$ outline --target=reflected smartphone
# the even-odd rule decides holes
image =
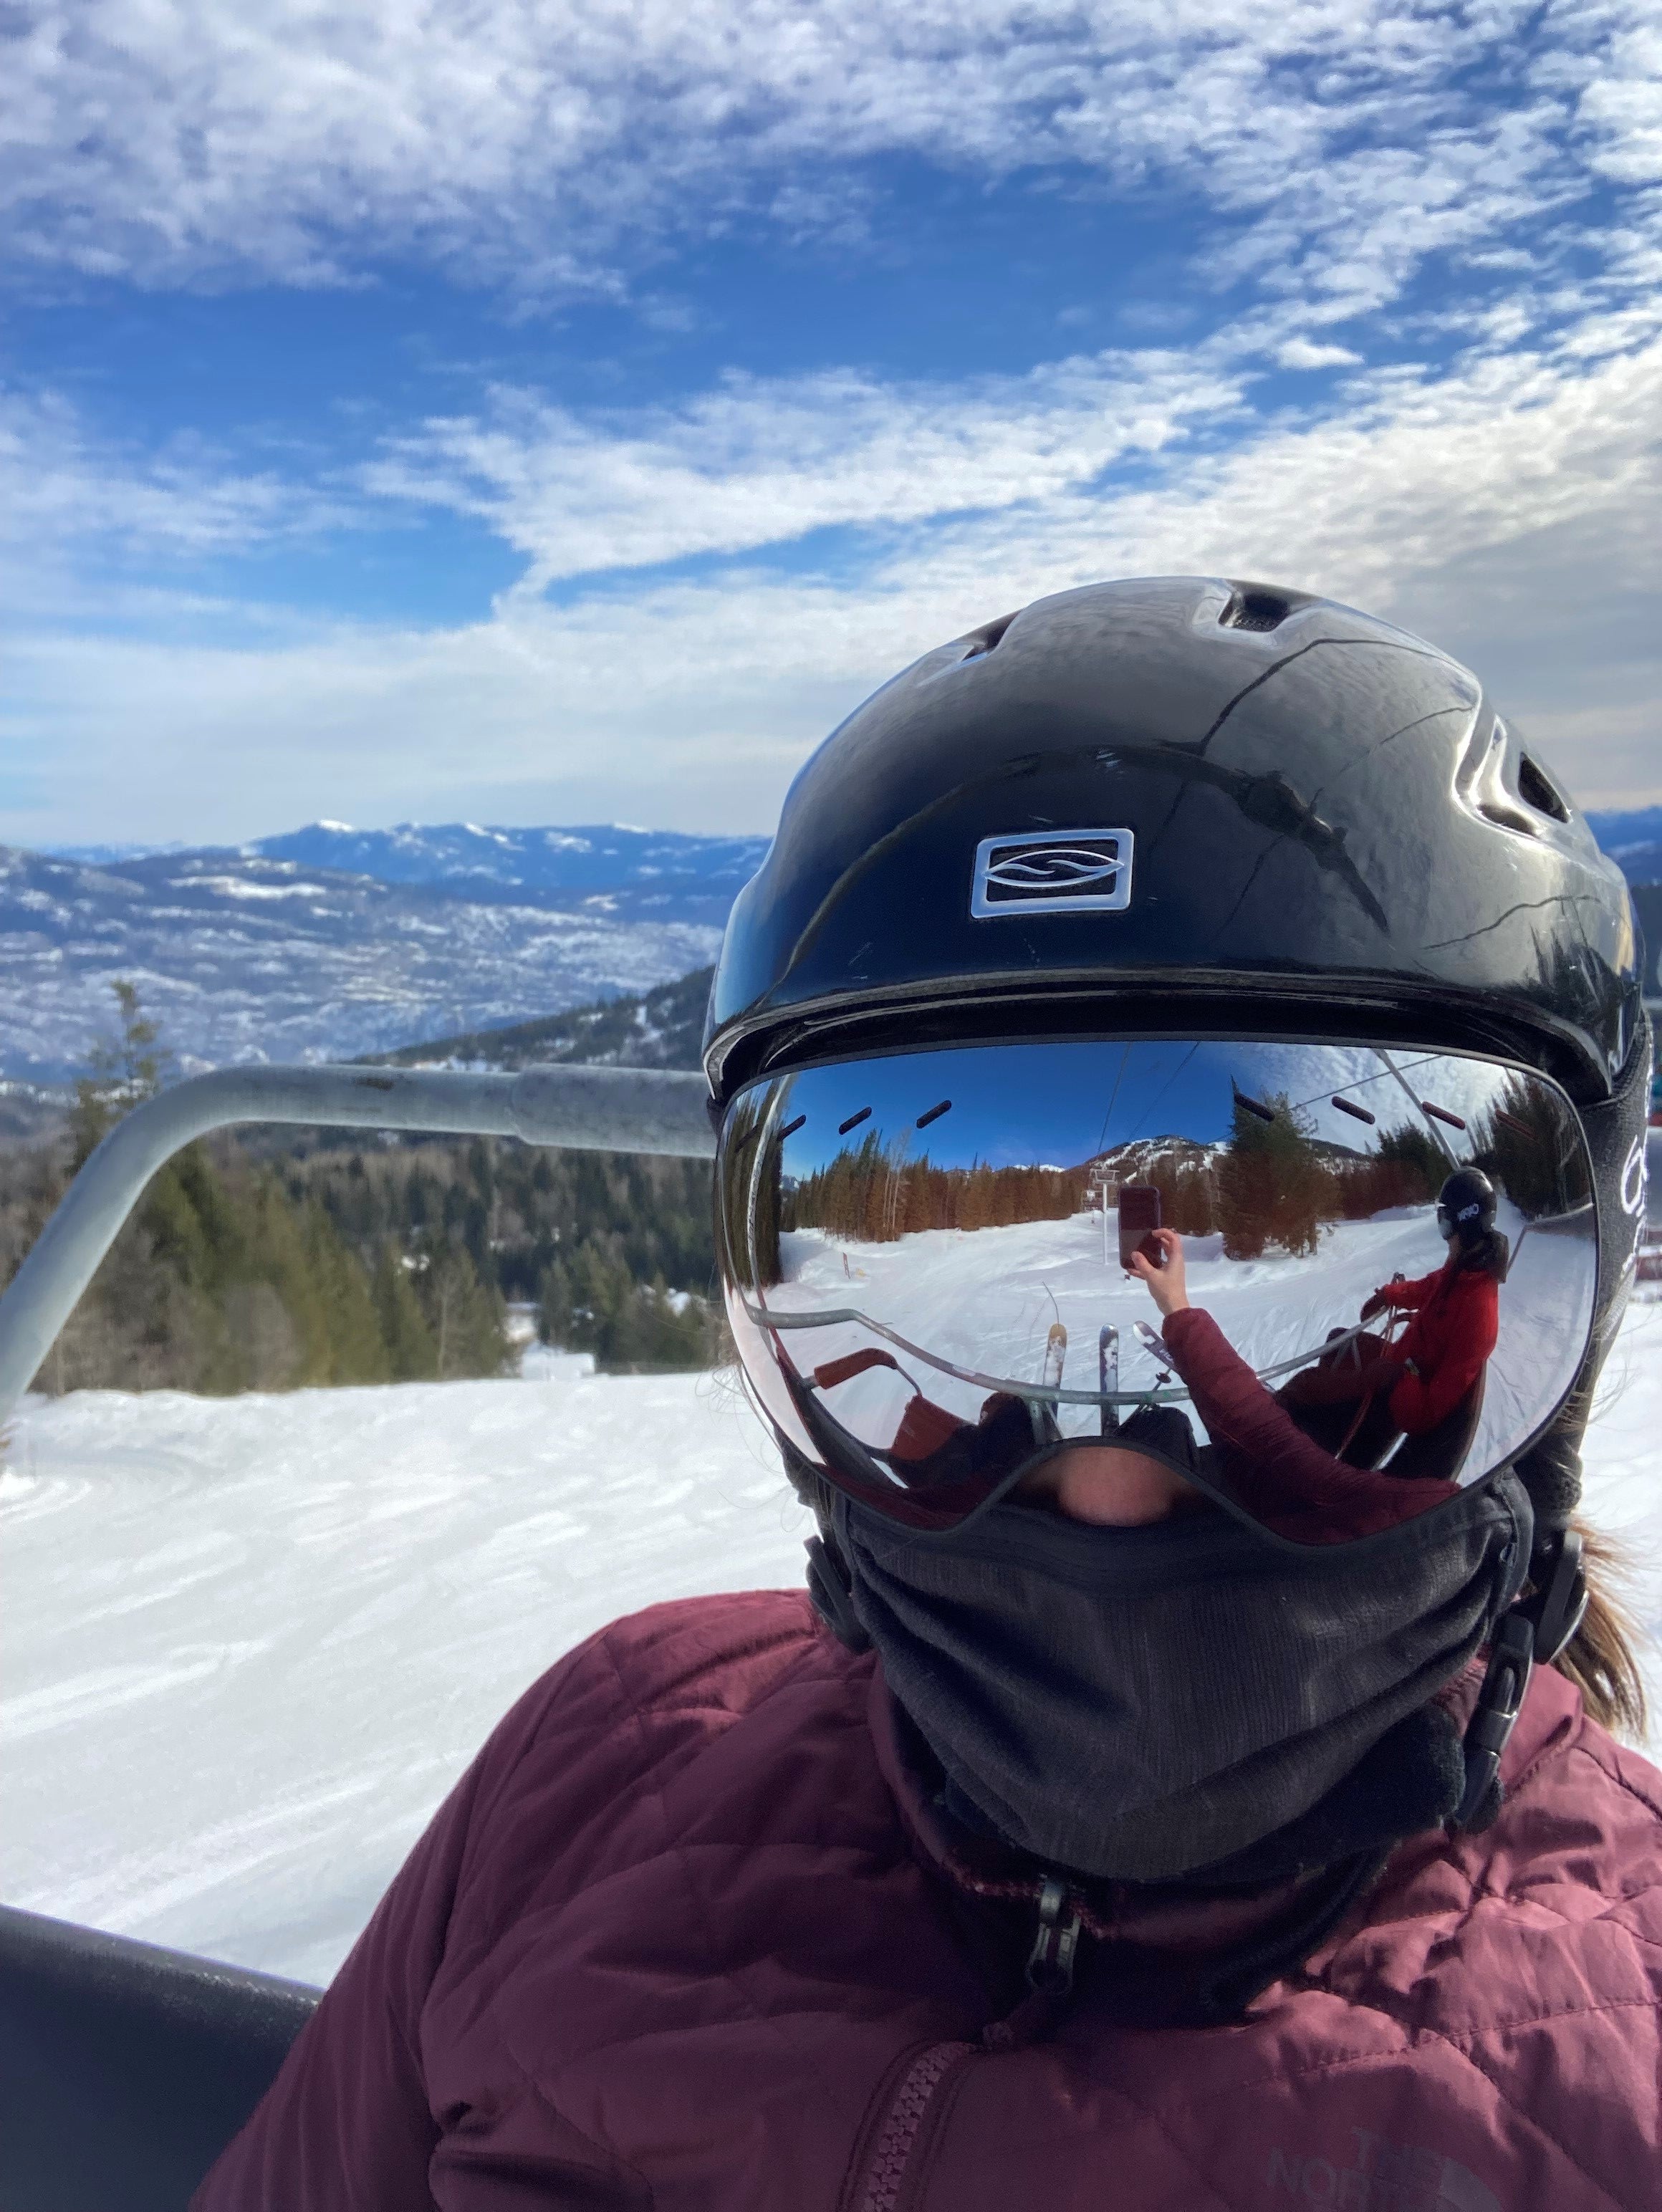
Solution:
[[[1123,1185],[1118,1194],[1119,1256],[1122,1267],[1129,1272],[1131,1255],[1138,1250],[1155,1267],[1164,1264],[1160,1248],[1149,1233],[1161,1226],[1160,1192],[1154,1186]]]

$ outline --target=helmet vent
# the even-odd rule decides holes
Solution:
[[[1562,823],[1568,823],[1570,818],[1569,807],[1544,772],[1525,754],[1520,757],[1518,773],[1519,794],[1532,810]]]
[[[1015,612],[1012,613],[983,625],[979,630],[970,634],[962,659],[965,661],[988,655],[995,649],[1015,619]]]
[[[1240,630],[1261,633],[1274,631],[1294,610],[1288,599],[1281,594],[1262,589],[1247,587],[1235,589],[1220,617],[1221,625]]]

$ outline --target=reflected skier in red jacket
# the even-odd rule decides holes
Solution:
[[[1389,1412],[1396,1427],[1409,1437],[1424,1436],[1452,1414],[1482,1376],[1498,1339],[1499,1291],[1510,1263],[1507,1241],[1495,1227],[1496,1195],[1487,1175],[1469,1167],[1449,1177],[1440,1194],[1436,1219],[1449,1248],[1443,1268],[1415,1280],[1397,1279],[1377,1290],[1361,1309],[1364,1321],[1385,1310],[1409,1312],[1414,1316],[1403,1337],[1381,1352],[1381,1361],[1398,1370],[1389,1386]]]
[[[1476,1420],[1484,1373],[1499,1337],[1499,1293],[1509,1265],[1508,1241],[1495,1227],[1496,1197],[1488,1176],[1469,1166],[1450,1176],[1440,1194],[1435,1218],[1449,1249],[1443,1267],[1416,1279],[1396,1279],[1374,1291],[1361,1309],[1363,1323],[1385,1312],[1412,1315],[1405,1333],[1392,1343],[1367,1330],[1293,1379],[1281,1396],[1312,1436],[1358,1466],[1377,1466],[1400,1437],[1428,1441],[1408,1455],[1408,1464],[1434,1462],[1439,1472],[1453,1473]],[[1333,1409],[1326,1423],[1318,1409]]]

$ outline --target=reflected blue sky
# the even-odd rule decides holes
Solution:
[[[782,1121],[803,1121],[784,1141],[784,1174],[801,1179],[874,1133],[885,1148],[904,1142],[905,1156],[948,1168],[1035,1164],[1075,1167],[1116,1146],[1168,1137],[1209,1146],[1229,1136],[1236,1090],[1259,1099],[1286,1098],[1311,1136],[1365,1153],[1388,1131],[1409,1123],[1434,1138],[1452,1165],[1470,1156],[1472,1136],[1423,1114],[1427,1098],[1473,1125],[1507,1077],[1491,1064],[1451,1055],[1374,1051],[1365,1048],[1163,1040],[1008,1044],[874,1058],[805,1071],[793,1078]],[[1376,1116],[1371,1126],[1333,1106],[1335,1094]],[[916,1121],[950,1099],[951,1109],[919,1131]],[[861,1114],[868,1116],[844,1135],[839,1127]]]

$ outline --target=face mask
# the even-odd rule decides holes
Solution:
[[[1530,1553],[1531,1509],[1520,1484],[1503,1474],[1394,1529],[1333,1553],[1275,1546],[1213,1509],[1131,1529],[1094,1527],[1008,1502],[947,1538],[913,1535],[846,1498],[837,1499],[833,1526],[852,1579],[852,1606],[880,1656],[889,1687],[941,1765],[951,1790],[1003,1839],[1046,1863],[1099,1878],[1166,1881],[1215,1868],[1309,1813],[1398,1723],[1420,1711],[1472,1657],[1522,1584]]]

